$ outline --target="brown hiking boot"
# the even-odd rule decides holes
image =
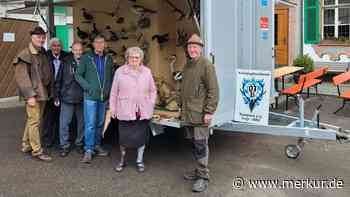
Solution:
[[[40,154],[36,156],[34,156],[34,157],[41,161],[49,162],[52,161],[52,157],[49,156],[45,154]]]

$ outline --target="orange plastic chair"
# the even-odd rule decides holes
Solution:
[[[306,74],[306,80],[304,86],[304,88],[307,88],[307,95],[309,98],[310,94],[310,89],[311,87],[315,87],[316,96],[318,93],[318,85],[322,83],[323,80],[319,78],[326,76],[325,75],[328,71],[328,67],[323,67],[311,72],[310,72]]]
[[[286,110],[288,110],[288,98],[290,97],[294,97],[296,102],[297,100],[296,95],[301,93],[303,89],[306,79],[306,75],[304,74],[302,75],[300,75],[298,83],[292,86],[281,90],[281,93],[285,95],[286,95]],[[297,105],[297,102],[296,103]]]
[[[336,87],[337,86],[338,95],[343,101],[342,106],[335,111],[334,114],[338,113],[341,110],[345,107],[346,102],[350,100],[350,90],[343,92],[341,92],[340,87],[340,85],[350,80],[350,71],[348,71],[333,77],[333,83]]]

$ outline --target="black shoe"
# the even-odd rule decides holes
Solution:
[[[124,162],[119,162],[114,169],[116,172],[122,172],[123,170],[126,165],[126,163]]]
[[[136,163],[137,169],[137,170],[139,173],[143,173],[145,170],[145,166],[143,162],[139,162],[141,163]]]
[[[91,163],[92,159],[92,152],[85,152],[83,157],[81,161],[82,163],[86,163],[87,164]]]
[[[96,155],[99,156],[108,156],[109,152],[108,154],[108,151],[104,150],[101,146],[96,146],[95,149]]]
[[[194,192],[202,192],[206,190],[208,186],[209,181],[205,179],[201,178],[200,178],[196,180],[193,185],[192,190]]]
[[[69,153],[70,152],[68,148],[63,148],[65,149],[61,149],[60,154],[61,157],[66,157]]]

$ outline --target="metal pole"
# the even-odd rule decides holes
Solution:
[[[299,1],[301,2],[300,9],[300,34],[301,40],[300,45],[301,43],[300,50],[301,55],[305,54],[304,53],[304,47],[303,49],[304,45],[304,0]]]
[[[298,97],[299,102],[299,106],[300,120],[300,127],[303,128],[304,126],[304,101],[301,95],[296,96]]]
[[[48,0],[48,18],[49,24],[48,22],[49,28],[48,26],[49,30],[49,37],[51,38],[56,36],[55,34],[54,17],[54,7],[53,0]]]

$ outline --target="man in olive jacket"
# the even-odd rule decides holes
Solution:
[[[41,27],[37,27],[31,32],[31,43],[15,57],[13,62],[15,73],[15,77],[19,91],[20,96],[26,101],[26,106],[27,120],[22,141],[22,152],[31,152],[33,156],[43,161],[51,161],[52,159],[48,155],[44,154],[40,137],[40,131],[42,123],[43,113],[46,102],[53,92],[53,73],[45,49],[43,48],[46,38],[46,32]]]
[[[201,192],[207,189],[209,178],[209,171],[208,167],[209,151],[208,143],[209,135],[209,131],[208,126],[217,107],[219,94],[218,84],[214,65],[202,55],[203,42],[198,35],[193,34],[187,43],[187,52],[190,58],[184,68],[183,72],[183,76],[181,84],[180,97],[181,115],[181,119],[187,126],[185,126],[187,138],[191,139],[193,144],[193,153],[194,157],[197,161],[197,166],[195,170],[185,173],[184,178],[187,180],[195,180],[192,190],[194,192]]]
[[[113,62],[111,56],[105,53],[106,42],[104,36],[98,34],[93,41],[93,51],[87,53],[82,56],[75,75],[78,82],[84,91],[84,125],[85,127],[84,131],[85,153],[82,162],[85,163],[90,163],[92,159],[93,154],[100,156],[107,156],[108,154],[101,146],[101,138],[103,125],[105,120],[106,104],[109,98],[113,76],[112,76]]]

